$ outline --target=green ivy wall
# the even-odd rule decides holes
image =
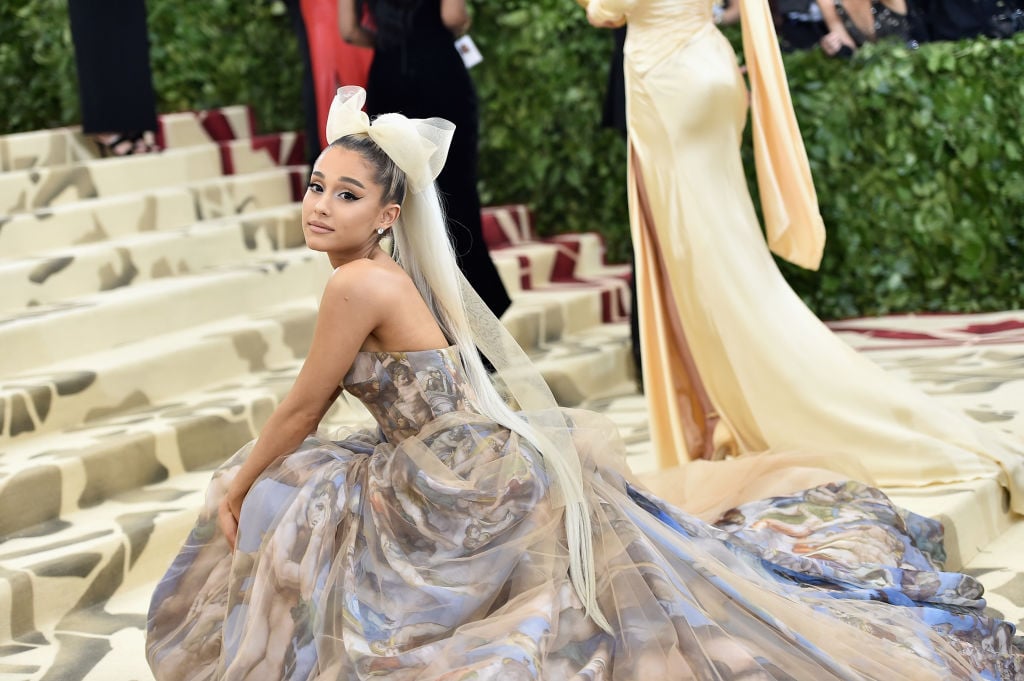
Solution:
[[[1011,40],[929,44],[911,53],[894,44],[865,49],[851,62],[828,60],[815,51],[785,56],[794,102],[808,150],[829,238],[821,271],[813,274],[781,264],[789,281],[821,316],[828,318],[906,311],[965,311],[1024,308],[1024,126],[1024,35]],[[625,145],[616,133],[599,127],[612,36],[589,27],[574,0],[473,0],[474,36],[486,60],[473,70],[482,101],[481,195],[486,203],[525,202],[533,207],[541,232],[598,230],[606,236],[614,258],[628,258],[629,245],[625,189]],[[153,71],[161,112],[249,103],[263,130],[300,129],[300,61],[287,17],[280,2],[224,0],[149,0]],[[78,121],[75,71],[64,0],[11,0],[0,4],[0,87],[5,94],[0,133],[67,125]],[[727,34],[738,47],[736,31]]]

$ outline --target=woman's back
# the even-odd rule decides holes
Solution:
[[[442,21],[440,0],[413,0],[409,3],[392,0],[380,0],[371,5],[378,28],[375,41],[375,57],[371,69],[367,91],[367,111],[371,114],[394,111],[415,117],[439,116],[455,122],[457,129],[476,126],[477,111],[476,96],[471,79],[454,45],[455,37]]]
[[[442,21],[440,0],[376,0],[371,6],[377,30],[375,48],[378,53],[398,51],[411,46],[419,47],[444,44],[449,45],[454,39],[451,32]]]

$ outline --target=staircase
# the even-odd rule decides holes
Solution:
[[[330,268],[324,256],[304,249],[298,203],[305,186],[301,139],[292,133],[257,135],[248,108],[232,108],[161,116],[162,154],[102,160],[76,127],[0,137],[0,383],[0,679],[148,679],[141,646],[148,596],[193,522],[211,469],[254,436],[294,378],[310,342],[318,299]],[[561,404],[577,405],[588,399],[635,393],[628,334],[628,267],[605,265],[597,235],[572,235],[542,242],[532,232],[532,216],[523,206],[487,208],[483,216],[498,268],[514,301],[503,321],[540,367]],[[342,399],[328,415],[328,424],[357,424],[370,419],[360,404]]]
[[[194,521],[211,469],[252,438],[290,385],[310,342],[319,294],[331,269],[323,255],[304,249],[297,203],[305,187],[301,139],[292,133],[259,134],[247,107],[164,115],[160,120],[161,154],[102,160],[76,127],[0,136],[0,659],[0,681],[149,680],[142,644],[149,595]],[[485,208],[485,238],[514,303],[502,321],[539,366],[560,404],[602,410],[620,426],[634,470],[650,470],[654,465],[646,430],[647,408],[634,383],[628,328],[628,267],[604,263],[602,242],[595,233],[539,239],[524,205]],[[875,331],[921,325],[939,336],[966,320],[958,318],[855,320],[836,330],[885,366],[929,388],[976,383],[985,374],[1001,377],[999,394],[954,390],[953,401],[1024,435],[1019,407],[1024,401],[1024,337],[1000,337],[1004,342],[982,347],[974,331],[942,338],[923,350]],[[890,490],[900,503],[947,520],[955,561],[1000,588],[997,607],[1017,620],[1024,613],[1022,531],[993,480],[946,489]],[[364,423],[370,418],[359,403],[340,399],[326,419],[332,425]],[[1005,326],[1024,315],[1007,313],[990,323]]]

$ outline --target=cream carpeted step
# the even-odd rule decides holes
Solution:
[[[602,320],[609,323],[629,320],[631,267],[627,265],[606,265],[604,242],[598,234],[562,235],[541,239],[526,236],[533,227],[520,225],[519,221],[527,219],[528,213],[506,209],[492,209],[489,222],[511,223],[505,227],[512,232],[515,241],[499,241],[492,247],[491,256],[510,296],[517,297],[521,291],[581,288],[600,291]]]
[[[8,447],[2,470],[0,538],[46,536],[66,526],[66,519],[82,509],[97,506],[124,493],[177,477],[180,473],[213,468],[255,437],[275,406],[291,386],[302,362],[295,360],[264,370],[241,375],[158,402],[129,406],[79,427],[70,428]],[[325,429],[369,424],[369,416],[360,402],[348,397],[337,401],[324,420]]]
[[[251,110],[246,106],[234,106],[209,111],[185,112],[161,115],[158,120],[160,141],[164,149],[178,149],[216,142],[220,150],[225,174],[251,172],[271,166],[301,164],[306,163],[304,133],[289,132],[265,134],[257,134]]]
[[[221,141],[217,142],[222,161],[222,169],[225,174],[245,174],[276,166],[303,166],[307,163],[304,136],[300,133],[276,133],[267,135],[258,135],[247,139]],[[303,187],[308,180],[308,176],[303,178]]]
[[[544,287],[551,283],[555,262],[559,251],[555,245],[541,242],[534,242],[526,244],[495,249],[491,251],[492,258],[496,263],[510,263],[505,265],[513,274],[511,281],[503,280],[511,295],[521,291]]]
[[[290,385],[299,365],[254,374],[264,381],[261,385],[248,378],[232,380],[159,403],[138,406],[81,427],[39,437],[29,445],[17,445],[10,458],[20,467],[6,470],[1,502],[5,515],[0,524],[4,538],[46,536],[66,526],[66,519],[81,509],[104,504],[108,499],[147,485],[156,484],[185,471],[203,470],[215,466],[248,440],[252,439]]]
[[[517,258],[509,257],[501,258],[496,251],[492,251],[491,256],[500,277],[508,295],[513,299],[517,296],[520,291],[525,290],[523,276],[521,272],[522,266]]]
[[[138,627],[137,622],[144,618],[148,596],[141,588],[137,593],[119,596],[119,600],[134,604],[126,614],[124,607],[108,611],[105,603],[79,612],[60,623],[61,628],[45,635],[37,634],[32,639],[7,646],[0,653],[0,681],[154,681],[143,654],[145,643],[144,630]]]
[[[0,548],[0,592],[9,591],[14,597],[0,600],[0,640],[8,641],[41,630],[52,628],[70,613],[104,602],[121,587],[132,566],[145,551],[158,552],[165,569],[168,562],[168,547],[181,540],[195,521],[197,509],[202,502],[199,480],[209,480],[209,472],[186,475],[113,498],[103,504],[69,516],[62,527],[47,535],[9,539]]]
[[[514,298],[511,306],[502,317],[502,322],[521,346],[529,353],[536,349],[570,335],[601,325],[600,293],[594,290],[574,289],[570,290],[548,289],[519,292]]]
[[[604,239],[598,234],[594,233],[564,234],[551,237],[546,240],[558,246],[558,256],[556,260],[552,280],[564,286],[594,287],[600,290],[602,297],[602,317],[605,322],[628,322],[630,318],[632,267],[628,265],[606,263]]]
[[[80,126],[69,126],[51,129],[0,135],[0,172],[16,171],[42,167],[68,165],[91,159],[97,157],[97,150],[94,144],[82,135]]]
[[[73,125],[41,130],[0,135],[0,172],[73,164],[98,158],[98,149],[94,142],[82,133],[80,125]],[[252,113],[248,106],[238,105],[209,110],[182,112],[158,115],[158,140],[165,149],[201,145],[213,142],[255,137]]]
[[[633,393],[636,389],[636,380],[631,350],[630,328],[628,324],[602,324],[567,336],[549,347],[534,351],[531,358],[543,375],[558,403],[563,406],[578,406],[589,400]]]
[[[1018,635],[1024,633],[1024,573],[1024,520],[1019,517],[997,539],[986,546],[966,565],[963,571],[974,576],[985,586],[985,597],[989,608],[993,614],[1015,623],[1018,627]]]
[[[216,143],[166,151],[159,153],[93,160],[66,165],[0,173],[0,214],[17,214],[101,196],[125,194],[220,176],[222,171],[219,149]]]
[[[304,246],[299,204],[287,204],[228,217],[195,222],[183,227],[137,233],[48,253],[44,256],[28,257],[0,263],[0,314],[35,306],[52,304],[85,295],[191,272],[267,255],[280,250]]]
[[[620,277],[627,276],[631,269],[628,264],[608,264],[606,260],[606,249],[603,237],[594,231],[587,233],[561,234],[550,237],[546,240],[560,246],[560,254],[565,261],[556,277],[575,278],[583,280],[607,277]]]
[[[90,427],[41,439],[40,446],[54,446],[32,464],[39,472],[35,479],[15,480],[16,490],[4,489],[0,499],[4,521],[0,551],[0,642],[28,635],[35,630],[52,631],[68,614],[107,600],[118,590],[148,587],[163,573],[193,524],[211,475],[209,471],[254,437],[276,403],[292,383],[299,362],[275,370],[253,374],[143,410],[126,413]],[[336,404],[325,424],[360,426],[370,422],[369,415],[359,403],[348,399]]]
[[[604,279],[618,279],[620,285],[628,287],[629,265],[608,265],[603,262],[604,247],[600,237],[595,235],[562,235],[541,241],[535,241],[497,248],[491,251],[492,259],[496,262],[516,261],[519,270],[517,278],[511,284],[515,290],[524,289],[543,288],[555,282],[568,283],[575,282],[596,284]]]
[[[244,213],[294,202],[297,198],[296,186],[306,174],[303,167],[289,166],[247,175],[221,176],[128,194],[90,199],[12,216],[0,231],[0,261],[46,253],[80,244],[113,239],[123,235],[183,227],[200,220]]]
[[[160,115],[157,120],[162,145],[166,149],[201,145],[217,140],[245,139],[255,137],[255,125],[251,110],[248,106],[238,105],[209,110],[180,112]]]
[[[513,204],[509,205],[484,206],[481,213],[483,235],[489,249],[493,250],[509,246],[537,240],[531,210],[525,204]]]
[[[273,256],[190,275],[145,281],[129,286],[46,306],[35,307],[7,316],[0,328],[0,342],[8,351],[0,355],[0,375],[20,374],[51,363],[135,341],[204,322],[245,313],[287,301],[295,296],[318,295],[330,268],[323,256],[301,248],[281,251]],[[527,347],[601,324],[600,297],[595,291],[582,288],[524,292],[507,315],[514,334]],[[524,323],[514,321],[523,315],[532,315],[543,321]]]
[[[0,381],[0,403],[9,405],[7,425],[0,434],[0,447],[4,447],[4,467],[18,467],[18,442],[29,440],[27,451],[38,450],[38,436],[67,428],[90,423],[104,416],[161,402],[177,395],[238,376],[297,361],[306,355],[315,323],[317,299],[311,295],[304,300],[298,297],[277,308],[262,310],[247,316],[227,318],[146,339],[139,342],[51,364],[39,371],[6,377]]]
[[[0,356],[0,375],[22,374],[62,361],[204,323],[273,307],[299,297],[319,294],[331,268],[323,256],[304,249],[288,249],[267,257],[189,275],[153,280],[49,306],[42,306],[0,319],[0,344],[5,350]]]

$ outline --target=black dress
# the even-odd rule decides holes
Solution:
[[[398,112],[413,118],[442,117],[454,123],[456,128],[444,169],[436,181],[447,213],[449,233],[462,273],[498,318],[509,306],[510,300],[483,240],[477,180],[478,154],[478,104],[474,85],[454,45],[455,36],[441,23],[440,0],[422,0],[406,20],[406,28],[399,37],[381,25],[368,81],[366,111],[371,116],[391,112]]]
[[[873,19],[872,34],[865,34],[849,15],[841,0],[836,0],[835,9],[845,28],[858,46],[890,37],[897,37],[905,41],[910,39],[910,22],[907,14],[901,14],[886,6],[878,0],[871,0],[871,12]]]
[[[151,74],[145,0],[69,0],[68,9],[78,80],[83,132],[88,134],[105,133],[134,133],[157,130],[156,100]]]

